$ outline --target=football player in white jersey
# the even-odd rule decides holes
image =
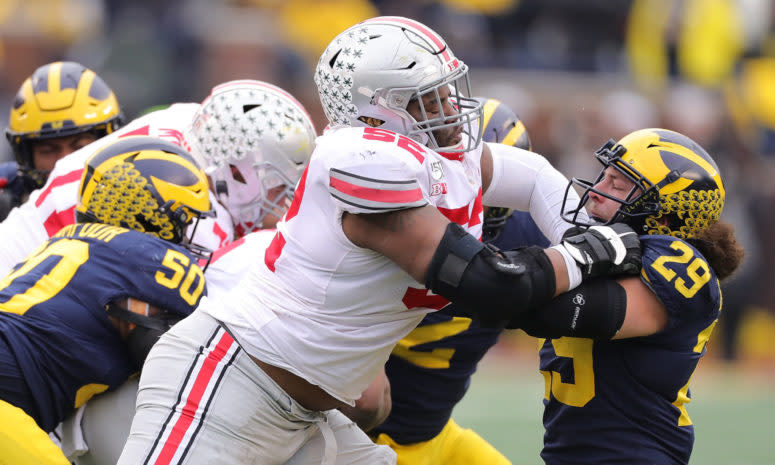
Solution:
[[[626,226],[597,227],[568,238],[553,248],[502,252],[481,243],[483,191],[489,205],[529,209],[548,236],[558,242],[564,230],[559,209],[568,181],[541,157],[527,152],[515,162],[480,142],[481,105],[470,97],[467,68],[436,33],[416,21],[399,17],[378,17],[360,23],[337,35],[321,57],[314,77],[331,127],[318,141],[289,207],[264,253],[243,258],[252,262],[251,271],[230,292],[203,301],[198,310],[167,332],[151,350],[142,372],[135,416],[119,464],[204,464],[220,462],[266,464],[395,463],[395,455],[388,447],[376,445],[336,408],[353,403],[380,372],[393,346],[427,314],[453,300],[485,323],[495,325],[519,319],[558,294],[593,276],[639,271],[640,247],[636,234]],[[586,313],[567,323],[586,326]]]
[[[313,123],[305,108],[290,94],[277,86],[254,80],[236,80],[216,86],[197,112],[187,134],[192,150],[198,157],[211,181],[211,187],[220,201],[228,210],[233,222],[235,239],[253,231],[273,227],[288,207],[293,196],[293,190],[309,160],[317,134]]]
[[[211,95],[200,104],[192,103],[178,103],[135,119],[124,127],[76,151],[57,162],[44,187],[33,192],[26,203],[11,211],[7,219],[0,224],[0,240],[5,246],[0,249],[0,275],[4,275],[38,245],[65,226],[73,223],[78,186],[85,160],[98,149],[115,139],[131,135],[150,135],[173,142],[189,150],[205,170],[211,181],[211,199],[217,214],[216,218],[203,221],[198,227],[193,241],[211,251],[233,240],[236,232],[243,234],[252,228],[260,228],[265,219],[274,224],[280,216],[272,212],[278,205],[291,201],[292,189],[306,164],[314,142],[315,128],[304,108],[290,94],[275,86],[259,81],[241,80],[224,83],[213,88]],[[278,141],[277,150],[260,152],[253,149],[259,141],[267,138]]]
[[[288,207],[296,183],[309,159],[316,135],[314,126],[305,108],[292,96],[281,88],[261,81],[239,80],[224,83],[215,87],[202,104],[177,104],[142,117],[143,124],[131,123],[133,133],[149,131],[154,134],[175,134],[170,126],[158,131],[159,122],[179,122],[184,137],[173,139],[176,143],[189,147],[205,170],[211,186],[222,206],[222,217],[229,219],[238,238],[246,232],[273,227]],[[94,398],[63,423],[60,433],[65,454],[78,465],[115,463],[127,436],[132,417],[137,386],[136,380],[130,380],[119,389]],[[208,292],[215,295],[238,283],[243,266],[236,267],[232,262],[230,267],[218,266],[207,268]],[[213,256],[218,257],[243,241],[239,240],[220,248]],[[220,239],[216,234],[214,243]]]

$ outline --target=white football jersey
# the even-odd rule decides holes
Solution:
[[[380,128],[332,128],[318,139],[311,160],[296,189],[294,199],[266,250],[250,250],[238,255],[251,264],[249,273],[227,293],[203,300],[199,307],[226,324],[247,351],[262,360],[290,371],[321,387],[338,399],[352,403],[377,375],[395,344],[415,327],[426,313],[443,307],[448,301],[431,293],[388,258],[372,250],[359,247],[350,242],[341,228],[342,213],[380,213],[431,204],[479,239],[482,229],[481,177],[480,168],[481,147],[468,153],[445,157],[404,136]]]
[[[205,272],[205,276],[207,288],[207,295],[212,299],[218,299],[226,295],[236,288],[244,277],[248,275],[254,262],[246,257],[262,256],[276,233],[276,229],[266,229],[249,233],[215,251],[212,255],[210,263]]]
[[[159,137],[190,149],[184,138],[184,134],[200,104],[181,103],[140,117],[112,133],[68,155],[57,162],[44,187],[33,192],[24,204],[12,210],[8,216],[0,225],[0,243],[5,244],[0,249],[0,276],[7,274],[13,267],[43,242],[51,237],[63,227],[74,223],[74,216],[81,176],[86,162],[96,151],[118,138],[134,135],[142,135]],[[216,211],[216,218],[202,219],[197,228],[194,242],[214,250],[233,239],[233,226],[228,211],[219,204],[212,192],[210,198],[213,207]]]

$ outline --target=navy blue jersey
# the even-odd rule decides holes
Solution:
[[[131,364],[125,344],[106,313],[105,305],[129,296],[187,316],[196,306],[204,290],[204,280],[201,270],[184,248],[140,232],[95,223],[68,226],[45,243],[0,282],[0,380],[0,398],[17,406],[33,417],[41,428],[49,432],[73,410],[96,394],[119,386],[136,370]]]
[[[550,244],[549,240],[544,236],[528,212],[518,211],[514,211],[507,219],[503,230],[493,244],[502,249],[508,250],[526,246],[531,246],[548,247]]]
[[[665,329],[651,336],[611,341],[596,341],[580,338],[547,339],[540,350],[540,369],[546,382],[544,421],[545,432],[542,456],[547,464],[687,464],[691,453],[694,436],[693,426],[685,405],[690,399],[689,382],[719,315],[721,298],[718,280],[700,252],[683,240],[667,236],[642,236],[643,252],[642,279],[654,292],[667,310],[668,323]]]
[[[377,434],[386,433],[399,444],[409,444],[428,440],[438,435],[451,417],[452,411],[468,389],[471,375],[476,371],[477,365],[489,348],[495,344],[501,330],[481,327],[469,318],[453,316],[460,313],[453,304],[437,312],[429,313],[409,335],[400,341],[392,353],[386,365],[386,373],[391,385],[392,410],[386,421],[372,432]],[[526,245],[543,245],[548,243],[527,213],[515,212],[507,221],[505,229],[492,244],[502,248],[514,248]]]

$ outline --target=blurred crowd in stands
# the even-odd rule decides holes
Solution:
[[[315,63],[325,45],[339,32],[359,20],[378,15],[398,15],[416,18],[446,37],[456,55],[470,65],[473,88],[478,95],[498,98],[513,108],[526,123],[535,150],[551,159],[567,176],[590,177],[599,171],[590,154],[609,138],[617,139],[635,129],[661,126],[689,135],[716,157],[728,183],[724,217],[735,225],[748,253],[744,267],[727,286],[715,353],[729,360],[742,355],[775,357],[770,340],[775,331],[775,275],[768,266],[775,263],[775,110],[775,8],[770,0],[197,0],[1,0],[0,5],[0,126],[5,127],[14,94],[23,80],[42,63],[63,59],[77,61],[98,72],[115,92],[129,120],[151,106],[175,102],[199,102],[217,82],[241,78],[267,80],[288,89],[310,110],[319,130],[326,126],[312,79]],[[0,159],[11,159],[10,147],[0,143]]]

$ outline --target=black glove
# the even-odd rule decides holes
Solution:
[[[564,240],[570,237],[582,234],[588,230],[588,227],[574,226],[568,229],[564,232],[562,236],[562,240]]]
[[[604,275],[618,275],[622,274],[637,275],[642,267],[641,260],[641,244],[635,231],[627,225],[622,223],[617,223],[607,226],[598,225],[592,226],[582,233],[564,238],[561,244],[580,266],[583,280]]]
[[[7,217],[11,210],[15,207],[20,205],[19,199],[15,196],[11,190],[7,189],[0,189],[0,221],[4,221]]]

